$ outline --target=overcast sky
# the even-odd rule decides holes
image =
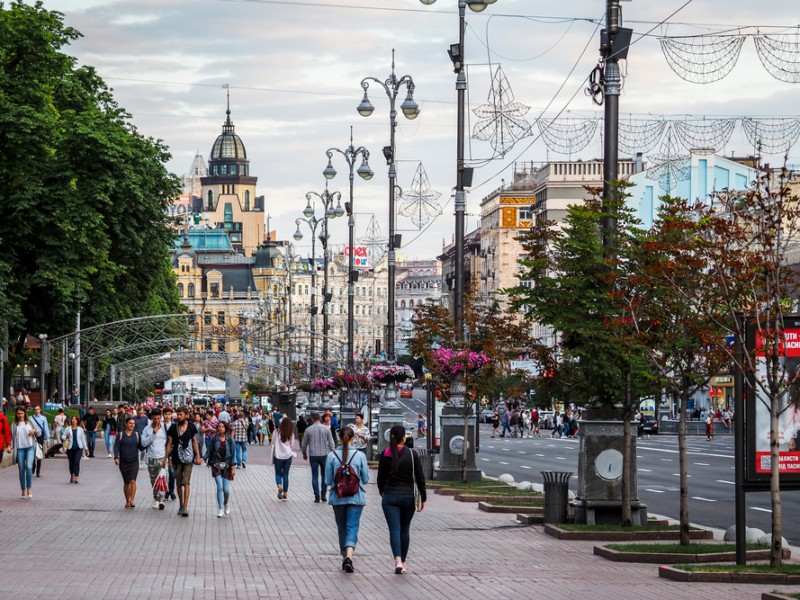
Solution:
[[[305,192],[324,190],[325,149],[347,147],[352,124],[355,144],[370,149],[375,177],[368,183],[355,178],[356,237],[362,236],[373,213],[386,235],[388,219],[388,176],[381,150],[389,141],[389,103],[384,92],[373,84],[369,94],[376,111],[367,119],[355,112],[362,95],[360,81],[370,75],[384,80],[391,72],[391,52],[396,48],[396,73],[413,76],[421,115],[412,122],[400,117],[397,133],[398,185],[409,190],[417,166],[422,161],[433,189],[441,193],[442,215],[422,233],[404,216],[397,221],[403,236],[403,253],[411,258],[434,257],[451,238],[453,229],[451,191],[455,181],[455,80],[446,49],[458,36],[457,0],[441,0],[428,7],[414,0],[44,0],[47,7],[65,13],[65,21],[84,35],[68,49],[81,63],[94,66],[142,133],[164,140],[174,155],[168,166],[177,175],[187,172],[198,150],[206,159],[225,118],[225,84],[230,84],[232,120],[247,149],[251,174],[258,176],[258,193],[265,195],[271,225],[281,239],[290,238],[305,203]],[[796,0],[770,0],[767,5],[749,0],[694,0],[663,24],[686,0],[623,2],[625,24],[639,33],[653,32],[631,47],[620,105],[622,118],[679,118],[683,116],[797,116],[800,85],[775,80],[759,62],[752,38],[746,39],[738,62],[726,78],[708,85],[689,84],[674,73],[663,58],[656,35],[695,35],[752,26],[789,28],[798,24]],[[539,117],[596,118],[603,113],[583,92],[585,79],[598,60],[599,36],[596,23],[603,16],[606,0],[572,0],[560,3],[526,0],[499,0],[480,15],[467,11],[466,55],[469,66],[469,109],[487,102],[491,70],[501,64],[517,102],[531,107],[525,118],[532,123]],[[468,202],[468,231],[477,226],[480,200],[513,176],[515,164],[569,158],[548,150],[543,141],[528,137],[502,157],[493,158],[490,144],[469,139],[467,152],[477,166]],[[738,126],[725,153],[749,154],[752,150]],[[333,164],[339,173],[330,188],[348,194],[346,163],[338,156]],[[595,159],[602,156],[599,130],[589,147],[571,158]],[[331,225],[332,244],[346,244],[346,218]],[[796,146],[789,159],[800,163]],[[470,129],[477,121],[469,114]]]

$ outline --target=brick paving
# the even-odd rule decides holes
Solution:
[[[121,476],[109,458],[82,459],[80,485],[70,485],[66,460],[62,457],[44,460],[41,479],[34,479],[33,500],[21,500],[16,467],[0,469],[0,511],[5,532],[0,550],[0,600],[14,600],[103,598],[108,600],[298,598],[441,599],[567,597],[617,600],[649,598],[739,599],[760,597],[761,592],[776,589],[774,585],[685,584],[659,579],[656,565],[617,564],[592,555],[591,542],[558,541],[545,535],[539,526],[515,526],[513,516],[482,513],[474,505],[431,494],[424,512],[414,516],[408,575],[395,575],[379,496],[373,480],[368,487],[368,505],[362,517],[354,574],[342,574],[332,509],[325,504],[313,504],[309,470],[302,459],[295,461],[290,474],[289,502],[278,502],[272,468],[267,464],[268,448],[251,446],[248,467],[236,475],[230,517],[218,519],[213,482],[206,467],[194,467],[189,519],[176,516],[177,502],[168,502],[166,511],[152,510],[147,470],[140,470],[136,510],[125,510]]]

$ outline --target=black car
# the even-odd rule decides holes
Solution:
[[[639,435],[649,435],[658,434],[658,422],[655,416],[643,416],[641,422],[639,426]]]

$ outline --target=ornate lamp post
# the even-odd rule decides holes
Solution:
[[[43,333],[38,336],[40,340],[40,404],[42,412],[44,413],[47,398],[46,375],[49,370],[49,346],[47,341],[48,335]]]
[[[415,119],[419,114],[419,108],[413,97],[415,86],[412,78],[409,74],[398,78],[395,74],[394,50],[392,50],[392,71],[388,78],[384,81],[374,77],[366,77],[360,82],[365,94],[357,109],[360,115],[367,117],[373,113],[374,107],[369,100],[367,92],[371,81],[382,87],[385,92],[390,103],[390,145],[383,148],[383,153],[389,168],[389,231],[388,254],[388,305],[386,351],[387,357],[390,362],[395,360],[395,203],[396,158],[395,154],[395,136],[397,121],[396,100],[401,88],[405,86],[407,93],[405,100],[401,103],[400,108],[406,118]]]
[[[326,152],[328,163],[323,173],[326,179],[332,179],[337,175],[332,163],[333,152],[337,152],[345,158],[349,171],[349,201],[345,203],[345,209],[348,216],[349,242],[348,263],[348,302],[347,325],[347,353],[346,364],[348,371],[353,372],[354,336],[354,284],[357,279],[357,275],[354,269],[354,168],[357,157],[362,155],[362,162],[356,171],[363,180],[371,180],[374,174],[368,163],[369,151],[364,147],[355,148],[353,144],[353,133],[351,125],[350,134],[350,145],[343,150],[336,148],[329,148]]]
[[[329,260],[328,245],[328,219],[344,216],[344,210],[341,205],[341,196],[339,192],[329,192],[326,179],[326,188],[322,193],[310,192],[306,193],[307,205],[303,212],[304,218],[296,218],[297,229],[293,237],[297,241],[303,240],[303,235],[300,229],[300,223],[304,222],[310,228],[312,236],[312,265],[311,272],[312,278],[311,301],[311,334],[309,375],[313,372],[313,365],[315,358],[315,341],[317,307],[316,300],[316,284],[315,237],[320,240],[323,247],[324,269],[323,308],[323,344],[322,359],[327,367],[328,351],[328,315],[327,304],[331,298],[328,289],[328,264]],[[318,198],[322,204],[323,214],[319,219],[316,215],[316,202]],[[321,224],[321,231],[317,237],[316,230]],[[312,198],[314,203],[312,207]]]

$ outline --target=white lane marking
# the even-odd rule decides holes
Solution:
[[[507,448],[503,448],[502,450],[508,452],[511,450]]]
[[[680,477],[680,473],[675,473],[672,475]],[[688,476],[686,477],[691,478],[691,475],[689,474],[686,475]]]
[[[546,455],[542,454],[537,453],[536,455],[535,453],[535,456],[540,457],[546,457],[544,456]]]
[[[646,487],[645,491],[653,493],[666,493],[666,491],[664,490],[659,490],[647,488]]]
[[[735,481],[721,480],[717,479],[716,482],[721,483],[733,485],[735,485]]]
[[[701,466],[710,466],[710,464],[709,463],[705,463],[695,462],[694,465]]]
[[[491,460],[486,458],[482,458],[481,460],[487,462],[491,462]]]
[[[763,512],[772,513],[772,510],[758,507],[748,507],[752,510],[760,511]]]
[[[510,464],[508,462],[500,461],[499,464],[506,465]]]
[[[564,457],[557,457],[559,456],[555,457],[558,460],[566,460],[566,458]]]
[[[494,449],[496,447],[492,445],[487,445],[489,446],[485,446],[490,449]]]
[[[652,470],[651,469],[639,468],[638,470],[641,472],[652,472]]]
[[[661,458],[660,461],[667,462],[673,462],[673,459],[671,459]]]
[[[726,455],[722,454],[710,453],[706,450],[707,451],[694,451],[696,452],[687,451],[687,455],[691,455],[695,454],[704,457],[712,457],[732,459],[735,457],[732,455]],[[643,446],[637,447],[637,449],[673,454],[678,454],[678,450],[663,448],[658,448]],[[701,447],[697,447],[698,449]]]
[[[705,502],[716,502],[716,500],[702,497],[692,497],[692,499]]]
[[[532,467],[525,465],[520,465],[521,468],[526,469],[531,469]]]
[[[526,454],[526,451],[518,451],[519,454]]]

